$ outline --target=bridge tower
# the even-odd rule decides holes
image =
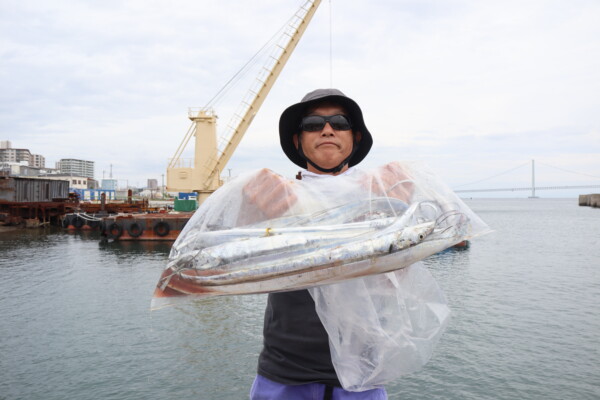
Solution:
[[[532,192],[531,196],[528,197],[530,198],[538,198],[535,194],[535,160],[532,159],[532,181],[531,188]]]

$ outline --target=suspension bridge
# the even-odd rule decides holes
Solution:
[[[531,192],[531,198],[536,198],[536,191],[543,190],[583,189],[600,189],[600,183],[596,184],[574,185],[540,186],[536,186],[535,179],[535,160],[531,160],[531,182],[530,186],[499,188],[477,189],[454,189],[456,193],[494,192],[504,192],[527,191]],[[499,176],[504,175],[515,170],[523,167],[530,163],[526,163],[502,172],[480,180],[458,186],[457,188],[488,181]],[[600,179],[600,176],[596,176],[568,170],[565,169],[544,164],[546,166],[574,174]]]

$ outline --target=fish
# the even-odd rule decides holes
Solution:
[[[397,217],[405,213],[410,206],[403,201],[395,198],[383,197],[375,197],[367,200],[359,200],[306,215],[298,215],[282,217],[267,221],[270,226],[285,227],[294,226],[321,225],[345,223],[364,221],[387,217]],[[250,227],[263,226],[265,222],[261,222],[248,226]]]
[[[249,253],[256,252],[256,248],[264,248],[277,250],[284,250],[283,246],[287,244],[288,238],[293,237],[297,239],[298,244],[307,246],[311,242],[346,238],[374,231],[391,225],[396,219],[391,217],[377,219],[358,222],[337,224],[333,225],[303,226],[284,227],[280,228],[268,226],[263,228],[235,228],[227,230],[208,231],[198,232],[180,244],[173,245],[176,252],[180,252],[191,245],[198,251],[211,247],[216,247],[215,251],[226,253],[230,251],[242,252],[244,257],[248,257]],[[285,239],[279,239],[285,235]]]
[[[268,237],[283,234],[292,234],[303,235],[324,234],[334,240],[336,235],[345,238],[385,227],[401,218],[405,221],[410,217],[416,214],[417,209],[424,207],[425,202],[416,203],[409,207],[401,200],[390,198],[375,198],[368,201],[363,200],[336,207],[310,214],[278,218],[237,228],[202,230],[187,232],[172,247],[172,258],[180,257],[184,254],[194,253],[205,248],[239,240]],[[251,248],[254,243],[247,243],[247,247]],[[274,247],[275,252],[280,249]]]
[[[338,245],[332,248],[328,247],[319,250],[289,258],[280,259],[262,264],[256,267],[237,270],[229,272],[211,275],[191,275],[194,281],[205,286],[216,286],[229,285],[243,282],[260,281],[266,280],[279,276],[285,276],[295,274],[301,275],[307,272],[328,268],[333,268],[354,262],[389,254],[405,249],[422,241],[433,229],[435,223],[431,222],[407,228],[399,232],[390,233],[386,235],[363,241],[354,241],[348,244]]]
[[[345,267],[357,262],[376,258],[382,255],[391,254],[413,246],[422,241],[433,231],[434,221],[394,232],[390,232],[368,240],[355,240],[348,243],[327,247],[290,257],[279,257],[273,260],[257,264],[251,259],[246,260],[246,268],[230,270],[213,265],[203,268],[188,268],[177,271],[171,268],[165,270],[154,294],[154,298],[188,295],[212,296],[216,295],[261,293],[293,288],[302,288],[315,285],[325,276],[334,275],[341,278],[347,273],[354,276],[355,272],[350,268],[346,271]]]
[[[469,220],[463,213],[456,211],[442,211],[446,208],[434,202],[423,201],[411,205],[402,215],[391,217],[387,214],[380,218],[340,224],[275,228],[248,227],[198,233],[193,240],[178,248],[174,245],[174,253],[158,281],[150,308],[155,309],[174,303],[176,299],[184,296],[205,297],[229,295],[266,293],[302,289],[369,275],[388,272],[406,267],[428,256],[443,250],[463,240]],[[338,216],[327,221],[338,221]]]
[[[365,236],[379,230],[388,229],[393,225],[392,230],[397,230],[408,225],[422,204],[414,204],[400,216],[364,220],[360,222],[354,222],[331,225],[297,226],[277,228],[269,225],[265,228],[246,227],[213,231],[197,231],[181,242],[175,243],[172,249],[171,262],[167,265],[174,271],[178,271],[182,268],[194,268],[203,270],[217,267],[222,264],[229,264],[228,269],[233,269],[235,261],[244,261],[245,265],[249,259],[256,261],[265,261],[257,257],[273,255],[277,257],[289,257],[310,248],[331,246],[350,239]],[[377,214],[382,215],[380,209],[372,208]],[[318,216],[325,214],[333,214],[327,212],[319,212]],[[338,206],[332,210],[339,210]]]
[[[351,202],[347,204],[330,208],[313,213],[280,217],[240,227],[212,226],[207,226],[203,229],[187,230],[172,247],[172,255],[176,257],[190,253],[208,247],[231,241],[256,237],[274,236],[283,233],[311,234],[321,230],[336,230],[361,229],[361,223],[385,224],[402,215],[406,215],[409,207],[404,201],[392,198],[376,197],[371,199]]]

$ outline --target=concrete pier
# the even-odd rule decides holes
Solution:
[[[582,206],[588,206],[598,208],[600,208],[600,194],[589,194],[587,195],[580,195],[579,198],[579,205]]]

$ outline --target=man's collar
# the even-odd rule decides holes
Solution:
[[[352,174],[355,169],[353,167],[349,168],[345,171],[337,175],[323,174],[319,174],[305,170],[301,171],[302,180],[303,179],[320,179],[328,177],[346,176],[347,175]]]

